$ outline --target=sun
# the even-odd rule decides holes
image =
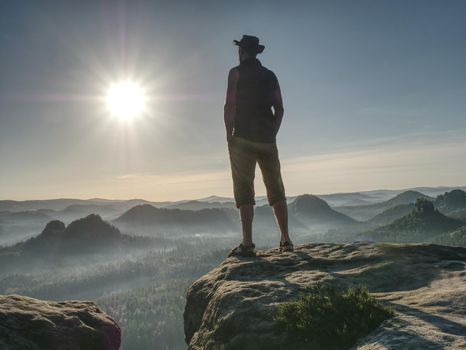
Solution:
[[[122,80],[109,86],[105,96],[105,103],[108,111],[113,115],[121,119],[125,120],[140,116],[145,112],[147,101],[146,93],[141,85],[134,81],[128,80]]]

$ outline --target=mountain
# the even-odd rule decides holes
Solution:
[[[372,204],[379,201],[379,199],[369,194],[357,192],[351,193],[342,193],[328,194],[318,195],[316,196],[326,201],[331,207],[342,206],[365,205]]]
[[[36,254],[41,254],[45,252],[49,252],[59,255],[77,255],[112,249],[121,244],[130,237],[122,235],[117,228],[102,220],[101,216],[94,214],[88,216],[74,221],[67,226],[63,222],[56,220],[49,222],[42,232],[38,236],[19,244],[20,249],[25,253]]]
[[[166,230],[177,229],[181,228],[188,231],[197,230],[204,230],[208,232],[223,230],[232,230],[237,229],[238,225],[237,213],[235,210],[214,208],[210,209],[192,210],[157,208],[151,205],[148,204],[135,206],[113,221],[116,225],[128,228],[146,227],[159,228]]]
[[[0,211],[26,211],[42,209],[61,210],[65,208],[70,205],[77,204],[85,204],[89,202],[87,200],[75,199],[52,199],[48,200],[26,200],[22,201],[8,200],[0,200]]]
[[[408,190],[410,191],[405,191],[383,203],[382,204],[383,207],[387,208],[391,208],[395,206],[404,204],[415,203],[419,198],[429,200],[429,201],[433,200],[433,198],[416,191]]]
[[[435,237],[432,242],[438,244],[440,244],[450,246],[456,246],[465,247],[466,249],[466,225],[465,225],[454,231],[445,233]]]
[[[455,189],[455,190],[448,192],[438,196],[435,201],[435,207],[440,211],[445,214],[453,214],[457,212],[466,210],[466,192],[459,189]]]
[[[378,214],[368,221],[368,224],[375,227],[380,226],[387,225],[400,218],[411,213],[414,208],[414,203],[408,204],[400,204],[385,210],[382,213]]]
[[[47,222],[53,219],[50,214],[43,211],[37,210],[32,211],[24,211],[16,212],[4,211],[0,212],[0,221],[4,223],[15,223],[20,221],[24,223],[29,222],[34,222],[32,223],[41,222]]]
[[[75,204],[68,206],[62,210],[57,211],[53,214],[55,218],[65,221],[71,221],[93,214],[97,214],[101,216],[105,216],[120,215],[125,211],[124,204],[120,203],[116,204],[98,204],[90,203],[88,204]]]
[[[160,206],[172,203],[170,202],[164,202],[154,203],[142,199],[120,200],[94,199],[84,200],[86,199],[50,199],[46,200],[27,200],[23,201],[7,200],[0,200],[0,211],[9,211],[13,212],[24,211],[29,211],[43,209],[58,211],[64,210],[68,207],[76,205],[113,205],[122,207],[126,210],[136,205],[149,203]]]
[[[423,198],[428,200],[432,200],[434,199],[421,193],[416,191],[409,190],[401,193],[388,200],[382,202],[369,205],[355,206],[347,206],[335,207],[334,209],[351,217],[357,220],[365,221],[370,219],[381,213],[386,210],[394,207],[400,205],[415,203],[418,198]]]
[[[297,197],[293,202],[289,204],[289,211],[290,215],[306,223],[314,225],[322,225],[335,226],[352,225],[357,223],[357,221],[331,208],[328,203],[315,195],[305,194]]]
[[[429,241],[436,236],[449,231],[459,228],[463,223],[455,219],[450,218],[444,215],[434,208],[433,202],[423,199],[418,199],[412,212],[408,214],[388,225],[377,228],[361,234],[360,238],[378,241],[393,242],[425,242]]]
[[[93,214],[88,216],[74,221],[67,226],[62,222],[57,220],[50,221],[39,235],[10,247],[0,248],[0,265],[4,264],[17,262],[20,266],[27,265],[28,258],[33,258],[43,262],[51,260],[80,256],[91,254],[113,253],[117,253],[123,249],[140,249],[149,247],[155,245],[156,241],[148,238],[140,237],[134,237],[122,234],[118,229],[102,219],[99,215]]]
[[[322,320],[333,320],[336,314],[342,312],[341,303],[334,303],[311,292],[309,286],[335,286],[342,289],[352,286],[364,285],[373,296],[382,300],[384,304],[393,308],[396,313],[369,334],[361,337],[352,349],[366,350],[399,349],[464,349],[466,333],[465,323],[466,303],[462,302],[466,293],[466,276],[464,272],[466,261],[466,249],[428,244],[373,244],[364,242],[337,244],[314,244],[298,245],[293,253],[280,253],[275,249],[259,250],[256,257],[246,258],[230,257],[193,283],[188,290],[184,312],[184,330],[188,350],[203,349],[207,350],[218,349],[334,349],[330,347],[314,345],[312,337],[299,337],[281,325],[276,317],[279,308],[286,306],[304,296],[311,298],[307,305],[314,305],[317,316],[322,309],[328,313]],[[323,300],[325,304],[310,303],[313,300]],[[342,333],[351,334],[351,326]],[[292,315],[299,321],[301,316],[297,313]],[[318,329],[323,333],[329,329]],[[304,301],[301,306],[306,310]],[[352,315],[346,315],[350,321]]]
[[[234,202],[223,202],[209,201],[191,200],[193,201],[188,201],[169,205],[164,207],[166,209],[175,209],[192,210],[196,211],[197,210],[217,208],[222,208],[235,209],[236,207]]]
[[[209,203],[213,203],[217,202],[221,203],[230,202],[234,202],[234,199],[229,197],[225,197],[214,195],[212,195],[210,196],[198,199],[196,201]]]
[[[434,205],[442,214],[446,214],[450,217],[466,222],[466,192],[457,189],[439,196],[435,200]],[[414,202],[407,204],[399,204],[384,210],[382,213],[378,214],[367,222],[372,226],[378,226],[387,225],[393,221],[402,217],[410,213],[414,208]],[[398,197],[392,202],[389,201],[385,204],[392,205],[398,202],[402,202],[406,200],[412,200],[416,195],[411,194],[402,198]]]

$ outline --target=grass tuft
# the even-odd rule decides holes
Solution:
[[[329,285],[317,285],[308,289],[299,300],[279,305],[275,318],[282,329],[292,333],[296,341],[317,343],[327,349],[338,349],[349,348],[355,344],[358,339],[368,334],[378,327],[385,320],[395,315],[393,310],[383,305],[367,292],[366,287],[349,288],[343,291],[337,289]]]

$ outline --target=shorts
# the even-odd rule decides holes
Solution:
[[[285,191],[281,175],[278,151],[276,143],[264,143],[254,142],[234,135],[228,145],[233,182],[234,196],[237,209],[242,205],[249,204],[256,205],[255,200],[254,183],[256,163],[258,163],[262,173],[264,183],[266,188],[268,201],[271,206],[277,202],[286,200]]]

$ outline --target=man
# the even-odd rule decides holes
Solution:
[[[262,173],[267,192],[268,203],[272,206],[281,233],[280,246],[280,251],[293,251],[293,245],[288,234],[288,212],[284,187],[281,176],[279,158],[276,143],[276,135],[280,127],[284,111],[280,89],[278,81],[274,73],[263,66],[256,56],[264,51],[264,46],[259,44],[259,40],[256,36],[244,35],[240,41],[234,40],[234,44],[238,46],[240,64],[230,70],[224,112],[224,119],[232,173],[235,202],[240,211],[243,236],[243,242],[232,250],[230,255],[237,256],[255,256],[255,246],[252,240],[252,226],[255,202],[254,195],[254,180],[256,163],[258,163]]]

